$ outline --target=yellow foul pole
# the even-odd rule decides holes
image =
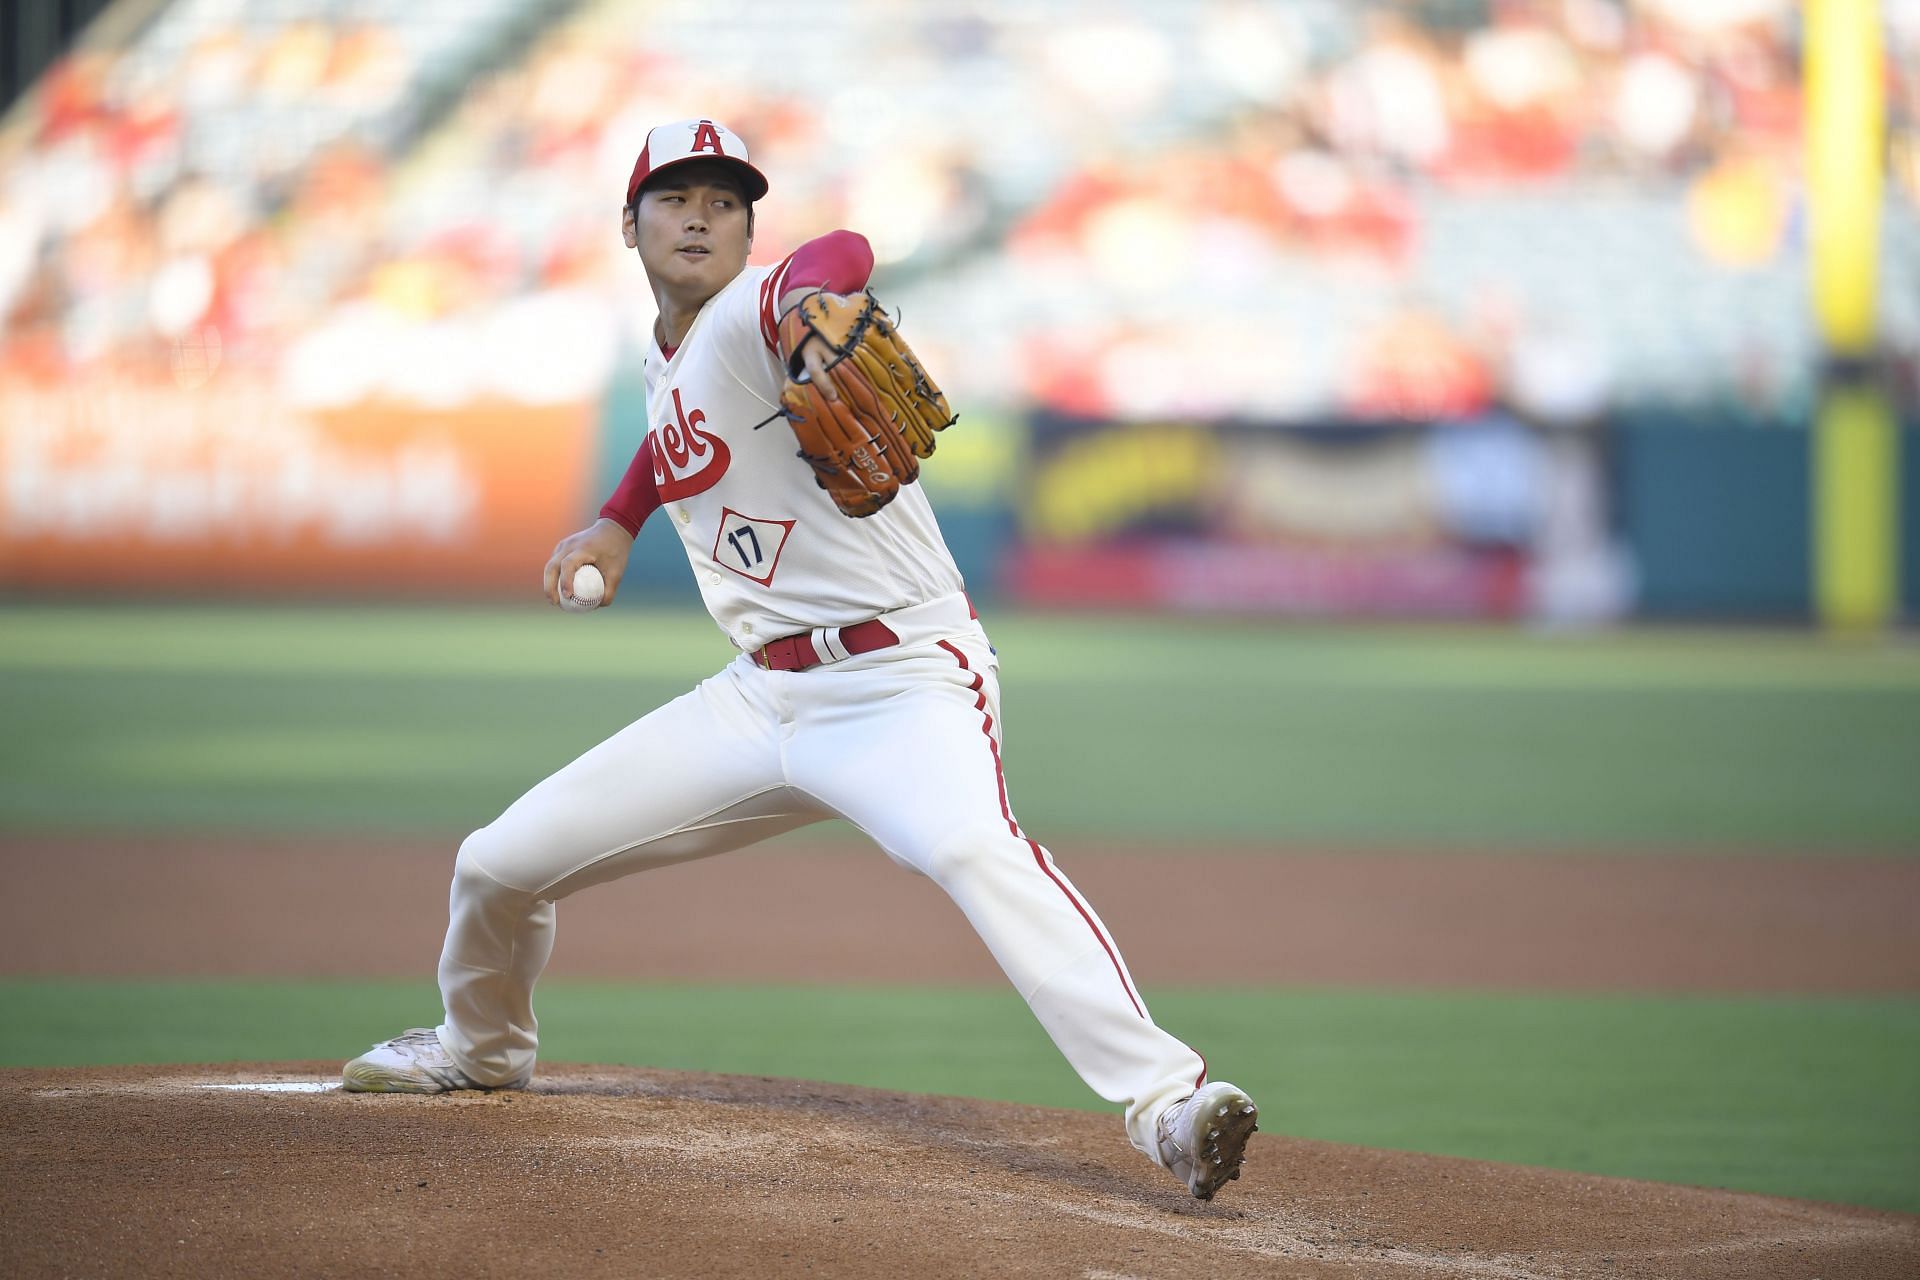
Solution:
[[[1806,0],[1804,7],[1805,134],[1812,293],[1816,319],[1829,359],[1813,430],[1813,598],[1821,620],[1838,629],[1883,627],[1896,613],[1898,586],[1898,438],[1892,408],[1876,376],[1876,299],[1885,127],[1882,33],[1878,0]]]

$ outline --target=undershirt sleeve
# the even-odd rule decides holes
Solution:
[[[799,247],[767,277],[761,292],[761,331],[768,350],[778,352],[777,327],[779,300],[794,289],[820,288],[840,294],[858,292],[868,285],[875,259],[866,237],[843,228],[811,240]]]
[[[865,289],[875,261],[868,241],[863,235],[847,230],[837,230],[804,243],[791,255],[784,279],[777,287],[780,296],[797,288],[822,288],[833,293],[848,293]]]
[[[601,517],[613,520],[635,537],[649,515],[661,505],[655,475],[654,438],[650,433],[644,440],[612,496],[598,513]]]

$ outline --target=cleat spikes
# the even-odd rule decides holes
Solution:
[[[1158,1119],[1156,1161],[1184,1183],[1195,1200],[1208,1201],[1229,1181],[1239,1180],[1248,1140],[1255,1129],[1255,1107],[1245,1092],[1221,1081],[1202,1086],[1186,1099],[1169,1107]]]

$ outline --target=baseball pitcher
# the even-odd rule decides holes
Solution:
[[[1245,1091],[1208,1079],[1204,1058],[1153,1022],[1113,939],[1091,906],[1013,815],[1002,769],[998,664],[916,476],[953,416],[939,388],[865,289],[873,260],[863,237],[841,230],[808,242],[774,267],[748,267],[756,202],[769,188],[738,135],[704,118],[662,125],[648,133],[627,186],[621,226],[659,305],[645,370],[650,432],[596,523],[560,542],[545,568],[545,592],[555,604],[572,605],[575,574],[593,565],[612,601],[643,521],[665,518],[680,537],[705,606],[741,654],[687,694],[655,710],[547,778],[462,844],[454,867],[449,926],[438,971],[445,1019],[379,1044],[343,1068],[347,1090],[428,1092],[525,1087],[535,1067],[538,1031],[530,996],[554,944],[556,902],[576,891],[656,866],[721,853],[824,818],[844,817],[872,838],[894,862],[933,879],[959,907],[1074,1069],[1099,1096],[1122,1106],[1131,1143],[1206,1200],[1239,1172],[1257,1112]]]

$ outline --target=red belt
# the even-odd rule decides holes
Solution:
[[[769,670],[788,671],[807,669],[830,659],[821,657],[809,631],[770,641],[751,655],[755,664]],[[899,643],[898,636],[879,618],[837,629],[837,642],[850,656],[882,649]]]

